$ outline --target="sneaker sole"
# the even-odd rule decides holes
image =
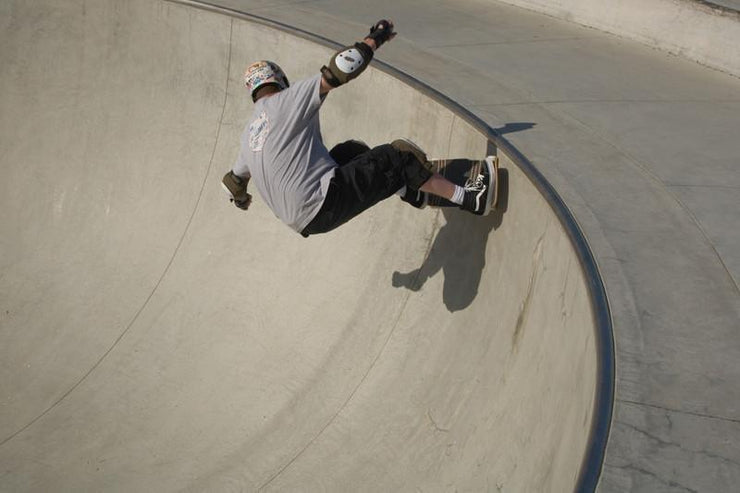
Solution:
[[[405,195],[409,192],[405,185],[400,190],[396,192],[396,195],[400,197],[403,202],[408,204],[418,209],[423,209],[427,206],[429,201],[428,194],[424,192],[418,191],[417,194],[417,199],[421,193],[422,200],[420,204],[415,203],[405,200]]]
[[[417,204],[415,203],[413,204],[409,202],[406,203],[408,203],[414,207],[418,209],[422,209],[427,208],[429,195],[425,192],[418,191],[417,194],[417,199],[420,195],[421,197],[421,203]]]
[[[404,137],[400,137],[402,138],[396,139],[405,142],[420,152],[426,154],[416,143],[409,139]]]
[[[499,186],[499,158],[496,156],[487,156],[485,160],[488,166],[489,174],[493,179],[494,183],[490,201],[487,205],[486,216],[492,210],[496,210],[498,204]],[[490,182],[489,184],[489,191],[490,189]]]
[[[496,208],[498,196],[498,158],[495,156],[487,156],[485,159],[485,164],[487,172],[488,178],[486,185],[487,192],[486,197],[486,201],[482,212],[477,214],[481,216],[487,216],[490,212]],[[491,182],[491,181],[493,181],[493,186]]]
[[[423,165],[427,170],[433,171],[433,167],[430,162],[430,160],[426,152],[417,145],[416,143],[409,139],[404,137],[398,139],[395,139],[406,143],[410,146],[417,150],[421,154],[425,157]]]

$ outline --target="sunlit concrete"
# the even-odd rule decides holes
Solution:
[[[218,181],[236,157],[240,132],[252,105],[240,85],[242,67],[257,58],[277,59],[293,80],[314,74],[330,53],[329,49],[260,25],[163,1],[95,1],[4,2],[0,9],[2,54],[0,127],[2,183],[0,233],[0,491],[257,491],[407,491],[411,490],[568,491],[576,485],[591,430],[597,370],[594,325],[587,284],[572,245],[550,205],[505,153],[498,151],[509,180],[504,211],[484,219],[449,210],[415,210],[393,198],[332,234],[304,239],[280,223],[257,197],[250,212],[237,211],[223,196]],[[435,157],[484,155],[491,147],[482,134],[439,104],[383,72],[371,68],[361,79],[329,95],[321,119],[327,145],[354,137],[375,145],[400,136],[411,137]]]

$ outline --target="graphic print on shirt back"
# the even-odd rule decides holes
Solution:
[[[270,123],[266,113],[263,111],[255,121],[253,121],[249,128],[249,141],[250,149],[255,152],[259,152],[263,150],[264,144],[270,130]]]

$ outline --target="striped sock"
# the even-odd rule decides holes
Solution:
[[[462,205],[465,193],[465,191],[463,187],[456,185],[455,191],[452,198],[451,197],[450,201],[458,205]]]

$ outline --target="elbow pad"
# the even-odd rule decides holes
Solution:
[[[348,82],[357,77],[366,69],[373,57],[373,51],[366,43],[358,42],[353,46],[349,46],[338,52],[333,55],[328,66],[323,66],[321,72],[324,77],[332,87],[337,87]]]

